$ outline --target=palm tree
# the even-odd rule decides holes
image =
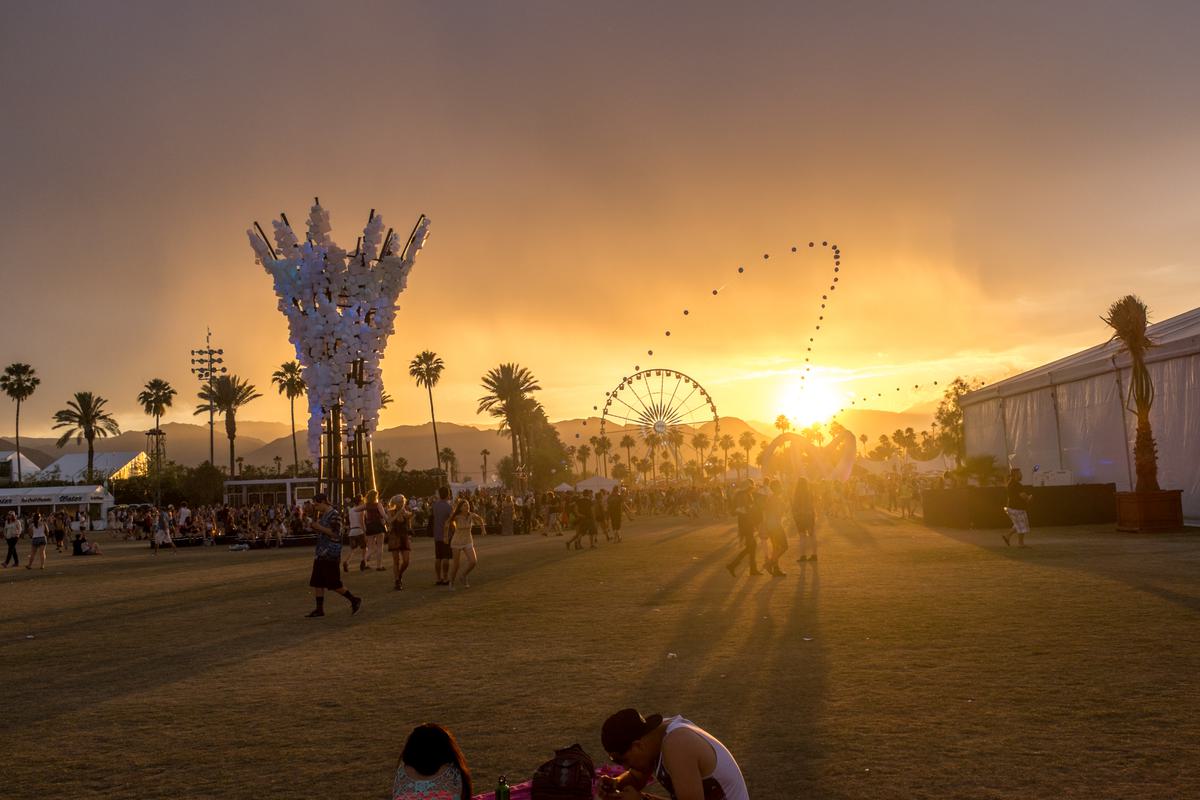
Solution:
[[[750,451],[757,443],[757,438],[751,431],[747,430],[742,433],[738,438],[738,445],[746,451],[745,460],[747,467],[747,475],[750,462]]]
[[[705,459],[705,453],[711,445],[711,440],[709,436],[702,432],[698,432],[691,437],[690,443],[696,455],[698,463],[702,463]]]
[[[675,474],[678,475],[680,471],[680,447],[684,444],[685,438],[684,433],[678,428],[671,428],[667,433],[665,437],[666,441],[669,445],[674,457]]]
[[[860,435],[859,439],[863,446],[864,456],[866,455],[866,447],[869,440],[868,435],[864,433]]]
[[[608,478],[608,460],[607,456],[612,448],[612,442],[610,438],[605,435],[598,436],[593,446],[598,458],[603,466],[604,477]]]
[[[781,433],[785,433],[791,429],[791,421],[783,414],[777,416],[774,425]]]
[[[635,464],[634,458],[632,454],[632,448],[636,446],[636,441],[630,434],[624,434],[619,443],[620,447],[625,449],[627,454],[626,459],[627,463],[633,467]]]
[[[1119,340],[1130,358],[1131,382],[1126,401],[1126,408],[1134,413],[1137,419],[1134,455],[1136,478],[1134,492],[1151,492],[1160,490],[1157,478],[1157,453],[1149,416],[1155,396],[1153,384],[1145,363],[1146,351],[1156,345],[1146,334],[1149,311],[1145,303],[1135,295],[1128,295],[1112,303],[1106,316],[1101,319],[1114,330],[1110,341]]]
[[[439,382],[444,366],[442,359],[435,353],[427,350],[419,353],[410,361],[409,373],[418,385],[427,388],[429,399],[435,448],[436,466],[440,473],[442,468],[440,454],[432,394],[432,388]]]
[[[244,456],[237,456],[236,460],[237,470],[237,477],[241,477],[243,473],[244,469]]]
[[[656,449],[662,445],[662,438],[655,432],[652,431],[645,436],[645,443],[648,449],[648,456],[651,467],[652,480],[656,480]]]
[[[576,459],[581,463],[581,478],[586,478],[587,474],[587,463],[592,454],[591,448],[587,444],[578,446],[576,453]]]
[[[729,450],[733,449],[735,445],[735,441],[730,434],[723,434],[717,442],[718,447],[724,451],[724,457],[723,476],[728,474]]]
[[[507,431],[512,441],[512,457],[514,468],[522,466],[521,447],[522,429],[537,402],[528,397],[533,392],[541,389],[532,373],[527,369],[515,363],[504,363],[490,370],[481,378],[481,384],[487,393],[479,399],[477,413],[486,413],[502,420],[502,432]]]
[[[748,461],[746,456],[739,452],[736,452],[732,457],[731,461],[737,474],[740,476],[742,467],[748,467]]]
[[[22,483],[22,473],[20,435],[20,411],[21,403],[30,397],[40,383],[35,371],[30,365],[21,363],[14,363],[6,367],[0,378],[0,387],[10,398],[16,402],[16,426],[15,439],[17,458],[17,484]]]
[[[224,416],[226,432],[229,440],[229,472],[231,479],[235,474],[235,463],[236,415],[239,408],[262,396],[255,387],[236,375],[223,374],[219,376],[210,384],[205,384],[198,394],[198,398],[203,402],[195,409],[194,415],[207,414],[211,410]]]
[[[280,394],[285,394],[289,400],[291,420],[291,436],[293,448],[294,465],[293,478],[299,473],[298,447],[296,440],[296,431],[294,405],[294,400],[304,394],[307,386],[303,380],[300,363],[294,360],[282,364],[272,375],[272,383],[276,385]]]
[[[161,418],[173,404],[173,399],[177,392],[166,380],[155,378],[146,383],[142,392],[138,393],[137,400],[147,415],[153,416],[155,421],[155,450],[153,463],[155,471],[156,504],[160,503],[159,490],[159,482],[161,478],[162,461],[165,455],[162,446],[162,433],[160,425]]]
[[[488,458],[491,454],[489,449],[485,448],[479,452],[483,459],[482,468],[482,476],[481,483],[487,483],[487,470]]]
[[[456,482],[458,478],[457,469],[457,458],[456,454],[451,448],[447,447],[442,449],[439,453],[439,463],[445,464],[450,474],[450,480]]]
[[[407,459],[403,457],[397,457],[395,461],[395,465],[396,469],[399,473],[403,473],[406,469],[408,465]]]
[[[282,457],[276,454],[273,458],[276,468],[276,474],[277,476],[281,474],[282,461]]]
[[[86,483],[91,484],[94,461],[94,441],[97,436],[104,438],[121,434],[117,423],[104,408],[107,402],[105,398],[81,391],[76,393],[73,399],[68,401],[67,408],[56,412],[54,429],[67,428],[57,441],[56,446],[61,448],[73,437],[78,444],[86,439],[87,445],[87,458]]]

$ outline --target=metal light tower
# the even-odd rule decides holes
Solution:
[[[211,348],[211,329],[206,328],[206,340],[204,348],[191,350],[191,371],[201,382],[207,384],[211,398],[213,391],[213,383],[217,373],[226,373],[227,369],[223,366],[217,366],[223,363],[223,350]],[[215,405],[209,402],[210,452],[209,464],[215,466]]]

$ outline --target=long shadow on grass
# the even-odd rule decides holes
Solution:
[[[856,519],[836,518],[830,518],[825,521],[827,527],[852,546],[860,548],[879,549],[879,542],[875,536],[868,527]]]

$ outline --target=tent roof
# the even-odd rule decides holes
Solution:
[[[617,480],[601,477],[603,476],[592,476],[577,483],[574,488],[578,491],[581,491],[589,489],[594,490],[601,489],[606,490],[610,490],[620,484]]]
[[[555,487],[553,491],[560,492],[574,491],[574,487],[569,484],[564,482]]]
[[[41,480],[50,479],[70,480],[83,475],[87,468],[87,453],[72,453],[64,455],[49,465],[36,477]],[[139,457],[145,454],[141,451],[126,451],[122,452],[98,452],[93,455],[93,473],[107,475],[117,472]]]
[[[960,404],[965,407],[996,398],[1021,394],[1040,388],[1081,380],[1129,366],[1129,360],[1119,341],[1108,341],[964,395]],[[1200,352],[1200,307],[1149,326],[1146,334],[1158,345],[1147,353],[1147,363],[1168,360]]]
[[[0,489],[0,506],[11,507],[21,504],[34,505],[66,504],[88,502],[112,501],[114,497],[98,485],[89,486],[51,486],[8,488]]]

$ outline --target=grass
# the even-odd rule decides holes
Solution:
[[[570,554],[555,537],[482,538],[474,587],[456,592],[432,588],[431,543],[419,539],[406,591],[394,593],[387,573],[350,573],[347,585],[367,598],[363,612],[351,619],[346,602],[331,596],[325,620],[307,620],[309,550],[261,551],[190,550],[154,557],[141,545],[113,544],[101,559],[52,556],[48,570],[0,572],[0,660],[7,678],[0,719],[7,755],[0,791],[5,798],[384,798],[403,737],[419,721],[439,720],[457,733],[482,789],[501,773],[524,778],[557,747],[578,741],[600,758],[599,723],[620,707],[684,714],[716,734],[736,754],[755,798],[1180,798],[1200,796],[1200,539],[1193,535],[1130,536],[1095,528],[1036,530],[1026,551],[1003,547],[997,532],[938,531],[873,514],[860,521],[824,521],[819,567],[787,562],[787,578],[732,578],[722,569],[732,550],[731,525],[659,519],[635,522],[624,544]]]

